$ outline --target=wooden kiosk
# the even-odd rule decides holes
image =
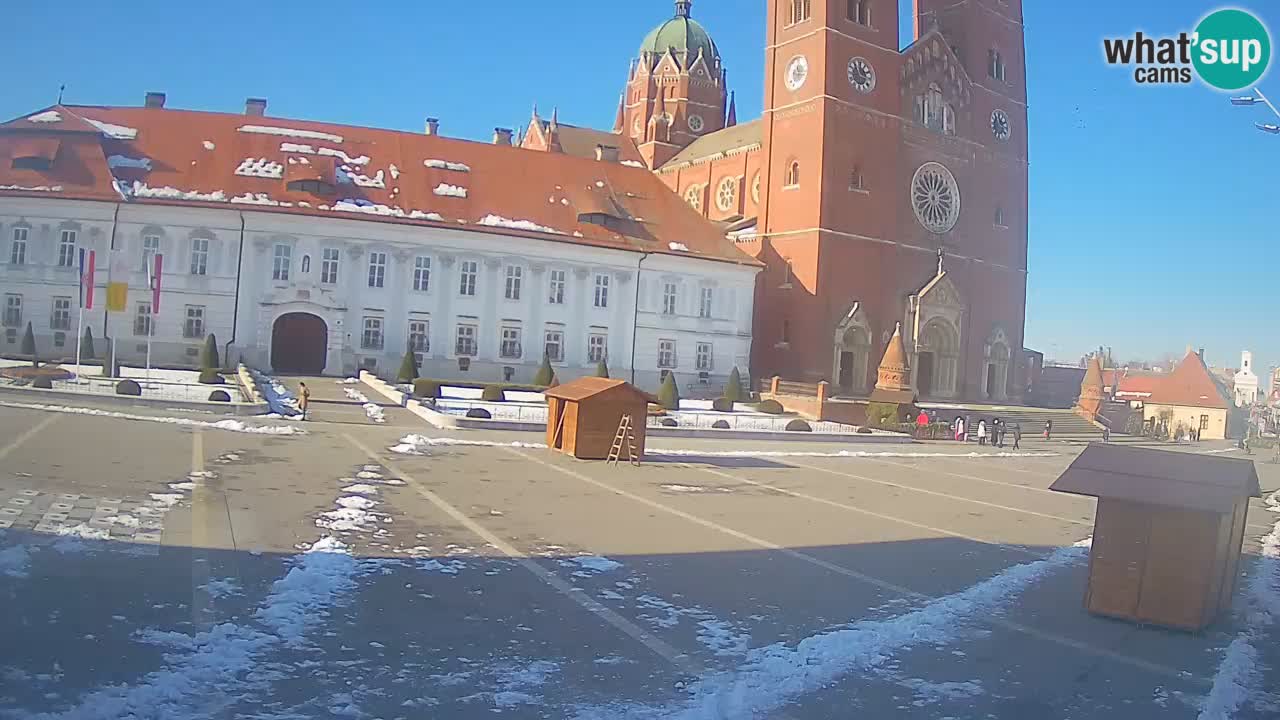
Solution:
[[[647,409],[652,397],[622,380],[596,377],[583,377],[544,392],[548,404],[547,427],[547,444],[550,449],[563,452],[579,459],[603,460],[608,458],[623,417],[630,416],[631,438],[637,453],[631,460],[640,461],[644,452]]]
[[[1252,461],[1106,444],[1091,444],[1053,484],[1051,490],[1098,498],[1085,607],[1095,614],[1197,632],[1212,623],[1222,610],[1230,608],[1237,576],[1249,499],[1260,495],[1258,477]]]

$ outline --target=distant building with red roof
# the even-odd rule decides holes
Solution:
[[[1199,352],[1189,351],[1173,371],[1151,383],[1148,396],[1143,400],[1144,421],[1163,422],[1172,433],[1180,426],[1186,429],[1199,429],[1201,439],[1225,439],[1231,432],[1230,417],[1233,404],[1229,394],[1208,368]]]

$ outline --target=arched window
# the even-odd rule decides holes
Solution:
[[[955,119],[955,113],[953,107],[949,104],[944,104],[942,118],[942,129],[944,134],[950,136],[956,134]]]
[[[856,23],[867,26],[871,24],[871,19],[870,4],[869,0],[848,0],[847,7],[847,18]]]
[[[790,7],[790,14],[788,24],[794,24],[810,19],[811,4],[810,0],[791,0]]]
[[[850,175],[849,186],[849,190],[860,191],[865,190],[865,180],[860,166],[855,165],[851,171]]]
[[[784,183],[784,187],[798,187],[800,183],[800,164],[798,160],[793,159],[788,163]]]
[[[303,255],[301,263],[301,272],[304,274],[308,274],[310,271],[310,255]]]
[[[935,83],[930,85],[924,97],[923,108],[924,124],[929,127],[936,130],[941,128],[943,110],[944,102],[942,92],[939,86]]]
[[[995,49],[989,49],[989,64],[988,71],[990,77],[1000,81],[1005,81],[1005,65],[1001,53]]]

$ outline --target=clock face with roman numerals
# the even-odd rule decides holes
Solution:
[[[876,82],[876,77],[874,69],[866,59],[861,57],[855,57],[848,62],[847,75],[849,83],[858,91],[862,93],[869,93],[874,89]]]
[[[1003,141],[1009,139],[1011,132],[1010,122],[1008,116],[1003,110],[998,109],[992,112],[991,121],[991,127],[993,135],[996,139]]]

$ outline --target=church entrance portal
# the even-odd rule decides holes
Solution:
[[[271,361],[273,370],[280,373],[317,375],[322,373],[326,364],[327,340],[327,326],[321,318],[309,313],[296,312],[282,315],[274,323],[272,336]]]

